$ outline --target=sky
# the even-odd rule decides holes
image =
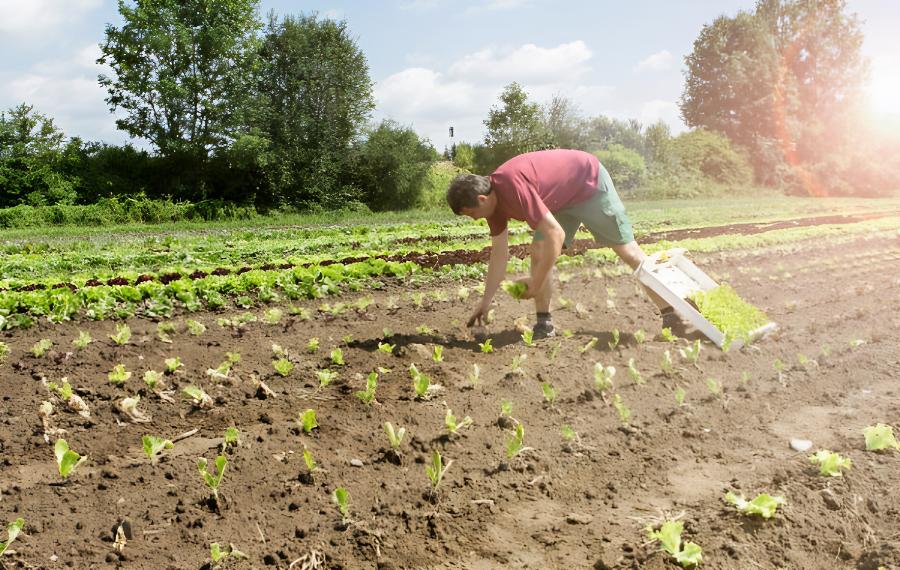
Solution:
[[[455,127],[455,141],[477,142],[483,138],[483,121],[505,85],[517,80],[535,102],[546,103],[556,94],[571,99],[585,116],[604,115],[649,123],[662,119],[677,133],[685,129],[676,104],[683,87],[683,63],[703,25],[722,15],[753,8],[754,0],[615,0],[316,0],[310,1],[260,0],[260,15],[309,14],[344,20],[368,61],[376,103],[373,120],[389,118],[415,129],[441,151],[449,142],[449,126]],[[96,75],[105,71],[96,64],[106,25],[121,25],[115,0],[0,0],[0,110],[26,102],[53,119],[66,135],[118,144],[129,142],[145,149],[148,145],[117,130]],[[900,26],[900,2],[889,0],[848,0],[848,9],[860,16],[865,37],[863,52],[871,61],[870,83],[867,90],[873,112],[896,119],[900,116],[900,55],[895,36]]]

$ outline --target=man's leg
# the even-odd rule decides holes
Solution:
[[[534,297],[537,318],[534,330],[536,336],[540,337],[553,336],[554,330],[550,315],[550,304],[552,296],[552,281],[551,277],[554,271],[552,268],[546,279]],[[531,247],[531,265],[530,274],[533,279],[534,276],[534,270],[540,261],[542,248],[539,241],[533,241]],[[532,286],[538,286],[534,282]]]
[[[624,244],[611,246],[615,253],[627,264],[634,270],[635,270],[646,257],[646,255],[635,240]],[[662,312],[672,307],[664,300],[652,290],[642,284],[642,286],[649,297],[660,310]]]

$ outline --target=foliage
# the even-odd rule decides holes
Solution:
[[[620,395],[616,393],[613,399],[613,406],[616,410],[619,416],[620,421],[622,424],[627,426],[629,424],[629,420],[631,416],[631,411],[624,402]]]
[[[613,379],[616,373],[616,368],[612,366],[603,366],[602,363],[597,362],[594,366],[594,378],[595,386],[599,391],[604,392],[611,390],[614,386]]]
[[[385,432],[390,442],[391,449],[395,450],[399,449],[407,430],[403,427],[399,427],[395,430],[394,426],[389,422],[385,422],[383,426]]]
[[[620,144],[610,144],[604,149],[594,153],[601,163],[605,167],[614,183],[617,190],[628,191],[633,190],[642,184],[647,175],[647,167],[644,159],[639,153]]]
[[[524,425],[519,421],[514,432],[507,441],[506,448],[506,452],[507,458],[511,460],[531,448],[524,447]]]
[[[725,500],[736,507],[742,513],[748,515],[760,515],[763,519],[768,519],[775,515],[777,507],[782,505],[786,502],[784,498],[780,496],[772,496],[766,493],[758,494],[752,501],[748,501],[741,495],[736,495],[730,491],[725,494]]]
[[[541,390],[545,401],[552,407],[556,400],[558,394],[551,384],[547,382],[541,383]]]
[[[349,493],[344,487],[338,487],[333,491],[332,496],[333,501],[337,505],[345,523],[349,520]]]
[[[431,458],[431,465],[426,465],[425,467],[426,473],[432,485],[432,493],[436,492],[447,471],[454,461],[447,461],[445,465],[441,455],[437,450],[433,450]]]
[[[699,309],[700,313],[723,333],[726,337],[725,346],[737,339],[747,342],[751,332],[769,322],[767,315],[759,309],[741,298],[733,288],[725,283],[708,291],[699,291],[690,296]]]
[[[418,399],[426,399],[428,395],[429,389],[431,386],[431,379],[425,374],[419,371],[415,364],[411,364],[409,368],[410,375],[413,381],[413,385],[417,400]]]
[[[866,444],[867,451],[876,451],[888,449],[900,450],[900,446],[893,432],[892,426],[881,423],[864,428],[863,432]]]
[[[513,82],[505,87],[499,98],[499,104],[491,108],[484,122],[486,132],[484,140],[484,150],[489,151],[479,156],[477,151],[475,169],[479,172],[488,173],[507,160],[519,154],[551,147],[550,138],[545,131],[542,122],[542,111],[538,104],[529,102],[527,92],[517,83]]]
[[[363,391],[358,391],[354,394],[358,399],[366,405],[369,406],[375,401],[375,393],[377,386],[377,382],[378,374],[373,371],[368,375],[366,383],[366,389]]]
[[[54,446],[54,451],[59,473],[63,479],[67,479],[79,465],[87,459],[69,448],[68,442],[64,439],[58,439]]]
[[[478,343],[481,353],[493,353],[492,339],[488,338],[484,342]]]
[[[827,476],[838,477],[842,476],[842,469],[850,469],[852,466],[852,461],[848,458],[843,458],[840,454],[826,450],[820,450],[809,458],[811,463],[819,465],[820,474]]]
[[[175,446],[172,441],[161,437],[149,435],[144,435],[142,438],[142,443],[144,452],[148,457],[152,463],[156,464],[157,457],[164,449],[171,449]]]
[[[116,333],[108,336],[114,343],[118,345],[122,345],[127,344],[131,337],[131,331],[129,326],[125,323],[116,323]]]
[[[528,288],[526,284],[518,281],[505,281],[500,285],[508,294],[516,300],[521,300]]]
[[[218,499],[219,494],[218,492],[224,476],[224,472],[227,465],[228,461],[225,455],[218,455],[215,460],[215,466],[216,470],[215,474],[208,470],[208,461],[204,458],[198,458],[197,463],[198,470],[203,480],[212,493],[214,498]]]
[[[719,133],[702,129],[696,129],[681,134],[673,139],[670,147],[673,155],[681,166],[689,171],[702,175],[714,181],[733,186],[750,185],[753,179],[753,172],[748,158],[744,153],[734,148],[727,137]]]
[[[294,369],[294,365],[289,359],[285,358],[280,358],[272,362],[273,367],[278,374],[283,377],[287,377]]]
[[[108,378],[109,382],[118,385],[122,385],[132,376],[132,372],[126,370],[124,364],[116,364],[108,374]]]
[[[7,541],[0,543],[0,556],[7,552],[9,547],[25,526],[25,522],[23,518],[19,517],[7,525]]]
[[[679,521],[665,520],[658,530],[649,525],[645,528],[649,540],[659,542],[663,550],[673,556],[677,562],[686,568],[698,565],[702,560],[702,549],[693,542],[687,541],[682,544],[683,522]]]
[[[304,432],[309,434],[314,429],[320,427],[317,422],[315,409],[307,409],[299,414],[299,422]]]

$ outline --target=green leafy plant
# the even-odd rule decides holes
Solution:
[[[453,462],[452,460],[448,461],[444,464],[442,456],[437,450],[433,450],[431,458],[431,465],[426,465],[425,467],[426,473],[432,485],[431,493],[435,495],[447,471]]]
[[[394,336],[394,331],[388,327],[383,327],[382,331],[384,339],[388,339]]]
[[[621,423],[626,426],[629,424],[629,420],[631,416],[631,412],[618,393],[615,393],[613,400],[613,406],[618,413],[619,417]]]
[[[238,429],[233,426],[229,426],[224,433],[222,447],[223,452],[230,447],[237,446],[240,442],[240,433]]]
[[[316,376],[319,382],[320,389],[328,386],[332,382],[339,377],[338,372],[327,369],[321,369],[316,371]]]
[[[286,358],[280,358],[272,362],[273,367],[278,374],[283,377],[287,377],[294,369],[294,365],[291,361]]]
[[[159,386],[162,380],[163,374],[157,371],[149,370],[144,372],[143,379],[144,383],[152,390],[156,390]]]
[[[634,383],[642,386],[645,382],[639,370],[636,368],[634,359],[633,357],[628,360],[628,370],[629,376]]]
[[[186,325],[190,334],[194,336],[199,336],[203,334],[206,330],[206,326],[202,323],[198,321],[191,319],[186,319]]]
[[[304,432],[309,434],[314,429],[319,427],[316,416],[315,410],[311,409],[305,409],[299,416],[299,422]]]
[[[638,344],[642,344],[645,342],[646,338],[646,334],[641,328],[634,333],[634,338]]]
[[[614,350],[618,345],[620,341],[620,333],[618,329],[614,329],[612,332],[612,340],[608,342],[608,347],[609,345],[610,350]]]
[[[514,355],[510,364],[510,371],[514,373],[521,373],[523,364],[527,358],[526,354]]]
[[[500,415],[507,417],[512,417],[512,413],[513,405],[511,401],[507,400],[502,400],[500,406]]]
[[[699,339],[691,345],[679,349],[679,353],[684,360],[696,366],[698,365],[699,356],[701,349],[701,343]]]
[[[236,549],[233,544],[229,544],[227,547],[223,547],[217,543],[215,542],[210,544],[210,557],[214,568],[227,557],[239,558],[237,559],[247,558],[246,554]]]
[[[531,347],[535,345],[533,339],[534,333],[532,329],[527,329],[522,332],[521,337],[525,345]]]
[[[89,332],[79,330],[78,337],[71,342],[75,347],[79,349],[83,349],[87,347],[93,340]]]
[[[810,457],[810,462],[819,466],[820,475],[838,477],[842,476],[842,469],[850,469],[852,466],[852,462],[849,458],[845,458],[837,453],[826,450],[820,450]]]
[[[432,357],[434,361],[438,363],[443,362],[443,345],[435,345],[433,349],[433,355]]]
[[[346,524],[349,520],[349,493],[344,487],[338,487],[333,492],[332,497],[334,502],[338,507],[339,511],[342,516],[342,521]]]
[[[867,451],[876,451],[888,449],[900,450],[900,446],[893,432],[892,426],[881,423],[864,428],[863,432],[866,444]]]
[[[722,392],[722,388],[721,383],[714,378],[706,378],[706,385],[709,393],[716,397],[720,396]]]
[[[480,383],[481,379],[481,371],[480,367],[477,363],[473,363],[473,367],[467,378],[470,384],[473,388],[477,388]]]
[[[572,427],[568,425],[563,425],[560,430],[562,436],[564,440],[569,442],[574,441],[578,439],[578,435]]]
[[[674,393],[677,404],[680,406],[684,405],[685,400],[686,396],[686,391],[682,387],[679,386],[675,389]]]
[[[527,292],[528,286],[524,283],[518,282],[506,281],[501,284],[502,289],[506,292],[517,301],[522,299],[523,295]]]
[[[377,386],[378,373],[373,371],[368,375],[366,383],[366,390],[354,392],[356,397],[367,406],[370,406],[375,400],[375,394]]]
[[[670,351],[665,349],[663,356],[660,366],[663,373],[666,377],[672,377],[675,373],[675,369],[674,364],[672,360]]]
[[[304,446],[303,456],[304,462],[306,466],[309,473],[312,474],[317,469],[317,465],[310,450]]]
[[[445,426],[450,434],[454,435],[458,434],[459,430],[472,425],[473,421],[470,416],[465,416],[462,420],[458,421],[456,417],[452,412],[452,410],[448,408],[445,415]]]
[[[399,427],[395,430],[394,426],[389,422],[385,422],[383,426],[385,432],[389,440],[391,449],[398,450],[404,438],[406,431],[404,427]]]
[[[87,459],[70,449],[66,439],[59,439],[55,442],[54,451],[59,473],[64,480],[68,478],[80,464]]]
[[[550,383],[545,382],[541,384],[541,388],[543,396],[546,402],[552,407],[555,402],[557,397],[557,393]]]
[[[392,354],[397,344],[393,344],[378,342],[378,350],[383,353]]]
[[[197,460],[198,470],[203,480],[212,493],[214,499],[218,502],[219,496],[219,489],[223,480],[224,474],[228,461],[225,455],[218,455],[214,462],[216,470],[215,475],[207,469],[208,463],[206,459],[202,457]]]
[[[431,385],[431,380],[427,375],[419,371],[415,365],[416,364],[411,364],[409,368],[410,375],[413,381],[413,385],[417,400],[418,399],[426,399]]]
[[[316,337],[314,337],[309,340],[307,344],[306,349],[308,353],[314,353],[318,351],[319,347],[319,339]]]
[[[350,345],[353,341],[353,336],[352,334],[348,334],[343,337],[342,338],[342,342],[346,345]]]
[[[600,340],[596,337],[592,337],[586,344],[579,349],[580,353],[583,354],[592,349]]]
[[[7,529],[7,541],[0,543],[0,556],[6,553],[9,547],[21,532],[25,525],[25,520],[21,517],[8,524]]]
[[[492,344],[492,340],[490,338],[479,344],[480,351],[485,354],[490,353],[494,351]]]
[[[121,385],[125,383],[132,375],[131,371],[126,371],[124,364],[117,364],[108,374],[108,381],[116,385]]]
[[[263,314],[263,322],[267,324],[273,325],[278,324],[281,320],[283,316],[283,311],[278,308],[271,308],[265,310]]]
[[[149,435],[144,435],[142,438],[143,449],[145,453],[151,461],[152,464],[156,464],[158,455],[165,449],[171,449],[175,446],[172,441],[161,437]]]
[[[187,385],[182,390],[182,394],[191,400],[193,405],[198,408],[207,408],[212,407],[213,403],[212,399],[205,391],[198,387],[193,385]]]
[[[725,501],[730,504],[734,505],[740,512],[746,515],[758,515],[765,519],[768,519],[775,515],[778,506],[785,504],[786,500],[780,496],[772,496],[766,493],[759,494],[751,501],[747,501],[742,494],[736,495],[730,491],[725,494]]]
[[[53,346],[53,342],[49,339],[41,339],[30,348],[31,352],[36,358],[40,358],[44,356],[49,350]]]
[[[609,391],[613,388],[614,384],[613,380],[616,373],[616,368],[612,366],[603,366],[602,363],[597,362],[594,366],[594,376],[595,386],[598,391],[603,392]]]
[[[652,525],[647,525],[646,530],[648,539],[652,541],[659,541],[663,551],[673,556],[678,563],[687,568],[698,565],[702,560],[702,548],[689,540],[682,545],[683,522],[667,520],[661,524],[657,531]]]
[[[183,364],[180,357],[171,357],[164,360],[165,365],[167,374],[172,374],[176,372]]]
[[[418,334],[426,336],[431,336],[435,334],[435,331],[428,326],[424,324],[417,326],[416,330]]]
[[[339,347],[335,347],[331,352],[330,356],[331,362],[335,365],[342,366],[345,364],[343,356],[343,350]]]
[[[767,315],[756,307],[742,299],[733,288],[725,283],[707,291],[699,291],[690,296],[702,315],[725,334],[725,347],[737,339],[747,342],[751,333],[769,322]]]
[[[678,337],[674,335],[669,327],[663,327],[661,330],[661,337],[667,342],[673,343],[676,342]]]
[[[506,454],[508,459],[511,460],[532,448],[524,447],[524,425],[520,422],[517,423],[515,431],[507,441],[506,446]]]
[[[242,359],[239,353],[230,352],[226,352],[226,360],[219,364],[217,368],[213,369],[207,369],[207,375],[208,375],[214,378],[224,379],[229,377],[231,371],[234,365]]]
[[[127,343],[130,339],[132,333],[130,327],[125,323],[116,323],[116,333],[108,336],[115,344],[119,345],[123,345]]]
[[[278,359],[281,358],[287,358],[288,356],[287,351],[281,345],[273,343],[271,346],[274,358]]]
[[[157,338],[162,342],[171,344],[173,342],[170,335],[176,333],[176,328],[174,324],[170,322],[161,322],[157,324]]]

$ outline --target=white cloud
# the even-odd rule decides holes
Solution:
[[[400,8],[406,10],[427,10],[435,8],[440,4],[440,0],[406,0],[400,3]]]
[[[639,62],[634,68],[634,72],[653,71],[661,71],[671,69],[675,59],[672,53],[664,49],[649,56]]]
[[[585,75],[589,70],[587,63],[592,57],[591,51],[583,41],[579,40],[550,48],[544,48],[530,43],[512,50],[502,50],[491,47],[466,56],[452,65],[449,70],[450,75],[468,80],[493,83],[498,81],[507,83],[513,81],[532,84],[548,84],[561,81],[573,81]]]
[[[64,24],[69,25],[72,21],[102,5],[102,0],[0,0],[0,32],[18,36],[25,36],[44,33],[55,30]]]
[[[485,0],[468,8],[465,13],[468,14],[473,14],[481,12],[500,11],[512,10],[521,7],[528,3],[528,0]]]

